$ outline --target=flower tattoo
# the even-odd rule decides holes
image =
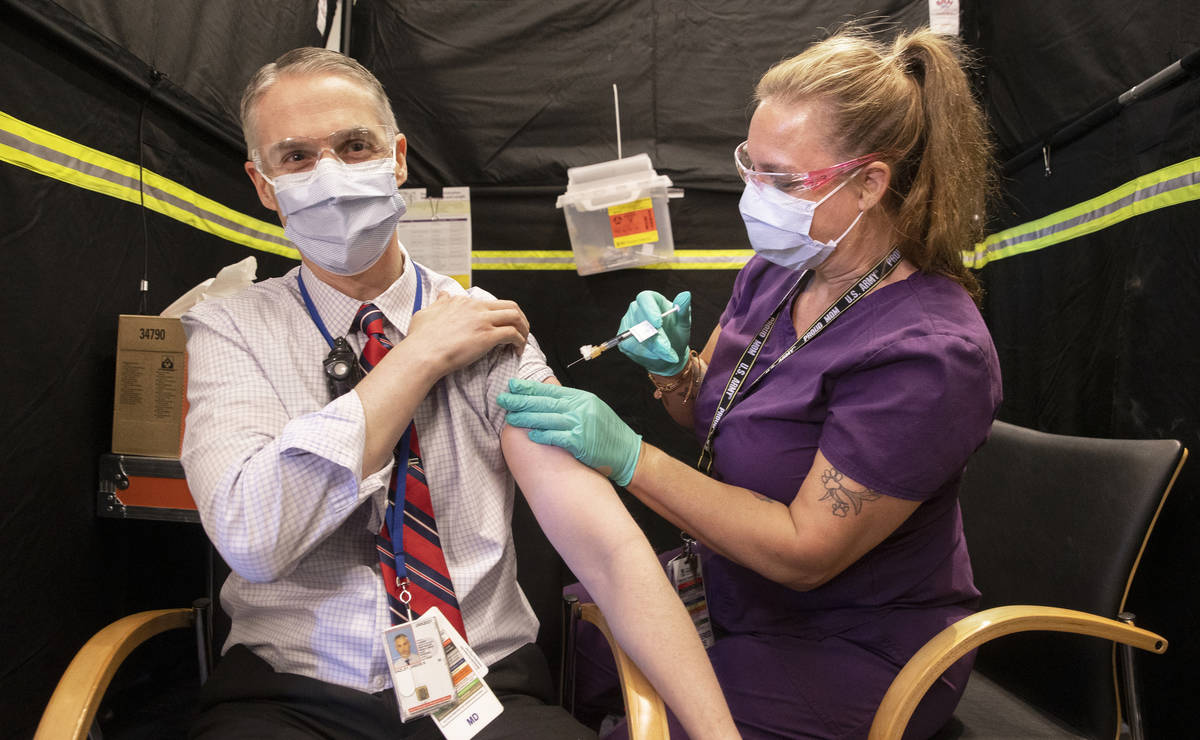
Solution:
[[[835,469],[829,468],[822,473],[821,480],[826,492],[819,501],[831,500],[833,515],[845,518],[852,505],[856,515],[860,513],[864,502],[877,500],[881,495],[869,489],[853,490],[845,486],[843,474]]]

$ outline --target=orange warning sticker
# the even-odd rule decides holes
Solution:
[[[659,238],[651,198],[644,198],[610,207],[608,213],[615,247],[621,248],[657,242]]]

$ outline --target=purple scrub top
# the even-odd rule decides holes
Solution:
[[[878,493],[922,503],[892,535],[825,585],[803,593],[772,582],[706,549],[702,551],[711,617],[720,629],[734,633],[779,634],[818,639],[875,622],[884,623],[885,651],[900,663],[949,620],[972,608],[979,592],[974,587],[956,494],[967,458],[985,440],[1002,398],[1000,371],[994,345],[978,310],[964,289],[948,277],[919,273],[870,293],[774,370],[725,414],[714,440],[714,477],[790,504],[808,473],[818,447],[838,471]],[[743,351],[800,276],[755,256],[741,271],[721,321],[721,335],[696,402],[696,433],[703,444],[719,397]],[[797,339],[788,304],[746,381],[751,383]]]

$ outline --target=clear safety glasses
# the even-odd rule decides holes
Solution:
[[[735,165],[740,176],[744,182],[761,187],[772,187],[789,194],[815,190],[832,181],[841,175],[852,171],[880,156],[878,152],[868,154],[828,167],[807,172],[767,172],[755,170],[747,150],[748,141],[744,141],[735,148],[734,157]]]
[[[322,153],[327,151],[343,163],[352,164],[387,158],[393,155],[395,133],[390,125],[382,124],[353,127],[333,132],[322,138],[295,137],[288,138],[252,152],[252,158],[259,169],[272,176],[307,172],[313,170]]]

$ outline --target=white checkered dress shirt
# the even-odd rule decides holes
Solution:
[[[230,298],[202,302],[182,318],[189,339],[188,415],[181,459],[206,532],[233,571],[220,595],[233,627],[226,645],[243,643],[279,671],[299,674],[373,693],[391,686],[380,632],[390,624],[374,538],[380,527],[392,465],[361,477],[365,425],[363,408],[355,391],[330,402],[322,365],[328,346],[306,310],[297,282],[298,272],[331,336],[345,336],[361,303],[334,290],[301,267],[280,278],[265,280]],[[536,638],[538,622],[517,584],[511,521],[514,487],[498,442],[505,414],[494,401],[512,376],[541,381],[552,374],[534,340],[519,359],[509,347],[496,348],[478,362],[443,378],[421,403],[414,417],[443,548],[472,646],[488,664]],[[415,272],[406,252],[405,273],[374,302],[388,319],[387,337],[398,344],[408,331],[416,288]],[[421,267],[424,306],[441,292],[464,293],[456,281]],[[346,336],[356,353],[361,349],[362,335]],[[471,289],[472,297],[491,298],[484,290]]]

